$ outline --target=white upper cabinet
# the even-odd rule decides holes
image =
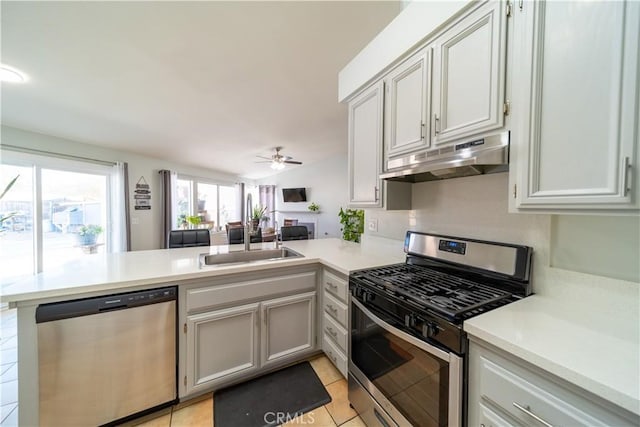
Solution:
[[[428,109],[428,99],[430,99],[430,92],[431,48],[430,48],[415,55],[395,69],[385,78],[385,141],[386,157],[391,157],[395,155],[429,146]]]
[[[638,208],[638,124],[639,120],[638,97],[638,69],[640,1],[544,2],[523,2],[522,8],[514,6],[513,93],[514,128],[512,132],[512,162],[517,172],[511,176],[511,193],[515,199],[515,207],[521,210],[538,209],[559,212],[578,209],[587,212],[615,209],[621,211]]]
[[[380,174],[382,163],[381,153],[382,146],[383,83],[379,82],[362,93],[349,103],[348,131],[349,153],[349,204],[353,207],[382,207]]]
[[[433,78],[433,95],[432,130],[433,144],[437,146],[488,131],[502,127],[504,123],[506,50],[506,6],[504,2],[490,1],[473,11],[436,38]]]

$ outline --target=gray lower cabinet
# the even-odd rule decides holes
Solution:
[[[316,342],[316,299],[317,275],[314,267],[312,271],[296,269],[266,277],[254,273],[191,284],[181,287],[180,305],[181,335],[179,339],[179,398],[183,398],[214,390],[247,379],[260,373],[304,358],[318,349]]]
[[[187,317],[187,359],[191,365],[189,370],[192,375],[187,375],[187,386],[189,390],[196,391],[200,388],[207,387],[216,381],[240,374],[249,374],[257,370],[259,366],[259,302],[190,316]]]
[[[286,358],[290,358],[296,354],[305,352],[315,347],[315,329],[316,325],[315,316],[316,292],[309,292],[304,294],[284,297],[267,301],[261,303],[261,314],[263,323],[261,353],[261,366],[267,366]]]
[[[326,355],[344,376],[347,377],[348,356],[348,334],[347,330],[348,324],[348,280],[345,276],[327,269],[324,269],[322,277],[323,300],[322,307],[322,348]]]
[[[569,383],[518,358],[482,342],[477,342],[472,338],[469,350],[469,365],[468,426],[510,426],[636,426],[640,424],[639,417],[619,407]]]

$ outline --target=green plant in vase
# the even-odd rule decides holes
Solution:
[[[103,231],[102,227],[98,225],[88,224],[90,225],[82,225],[78,230],[77,236],[78,246],[88,246],[95,245],[98,237]]]
[[[361,234],[364,232],[364,210],[360,209],[345,209],[340,208],[339,214],[340,222],[342,226],[341,230],[342,232],[342,238],[347,241],[351,241],[359,243]]]
[[[320,208],[315,202],[313,202],[308,206],[308,210],[312,212],[318,212]]]
[[[199,224],[203,221],[202,220],[200,216],[193,215],[191,216],[187,216],[186,219],[189,224],[190,224],[191,228],[197,228]]]
[[[267,208],[266,206],[257,205],[253,207],[251,215],[251,219],[253,224],[254,229],[257,229],[262,221],[270,219],[269,218],[269,217],[265,215]]]

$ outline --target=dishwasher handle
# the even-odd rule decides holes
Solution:
[[[36,310],[36,323],[41,323],[96,314],[107,311],[111,311],[132,308],[152,304],[175,300],[177,299],[177,288],[174,286],[156,289],[112,295],[39,305]]]

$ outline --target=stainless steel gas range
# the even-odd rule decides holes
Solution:
[[[350,276],[349,400],[368,426],[463,426],[466,418],[466,363],[467,339],[462,327],[464,320],[525,297],[531,293],[530,281],[531,247],[414,232],[407,232],[404,247],[407,257],[404,263],[353,272]]]

